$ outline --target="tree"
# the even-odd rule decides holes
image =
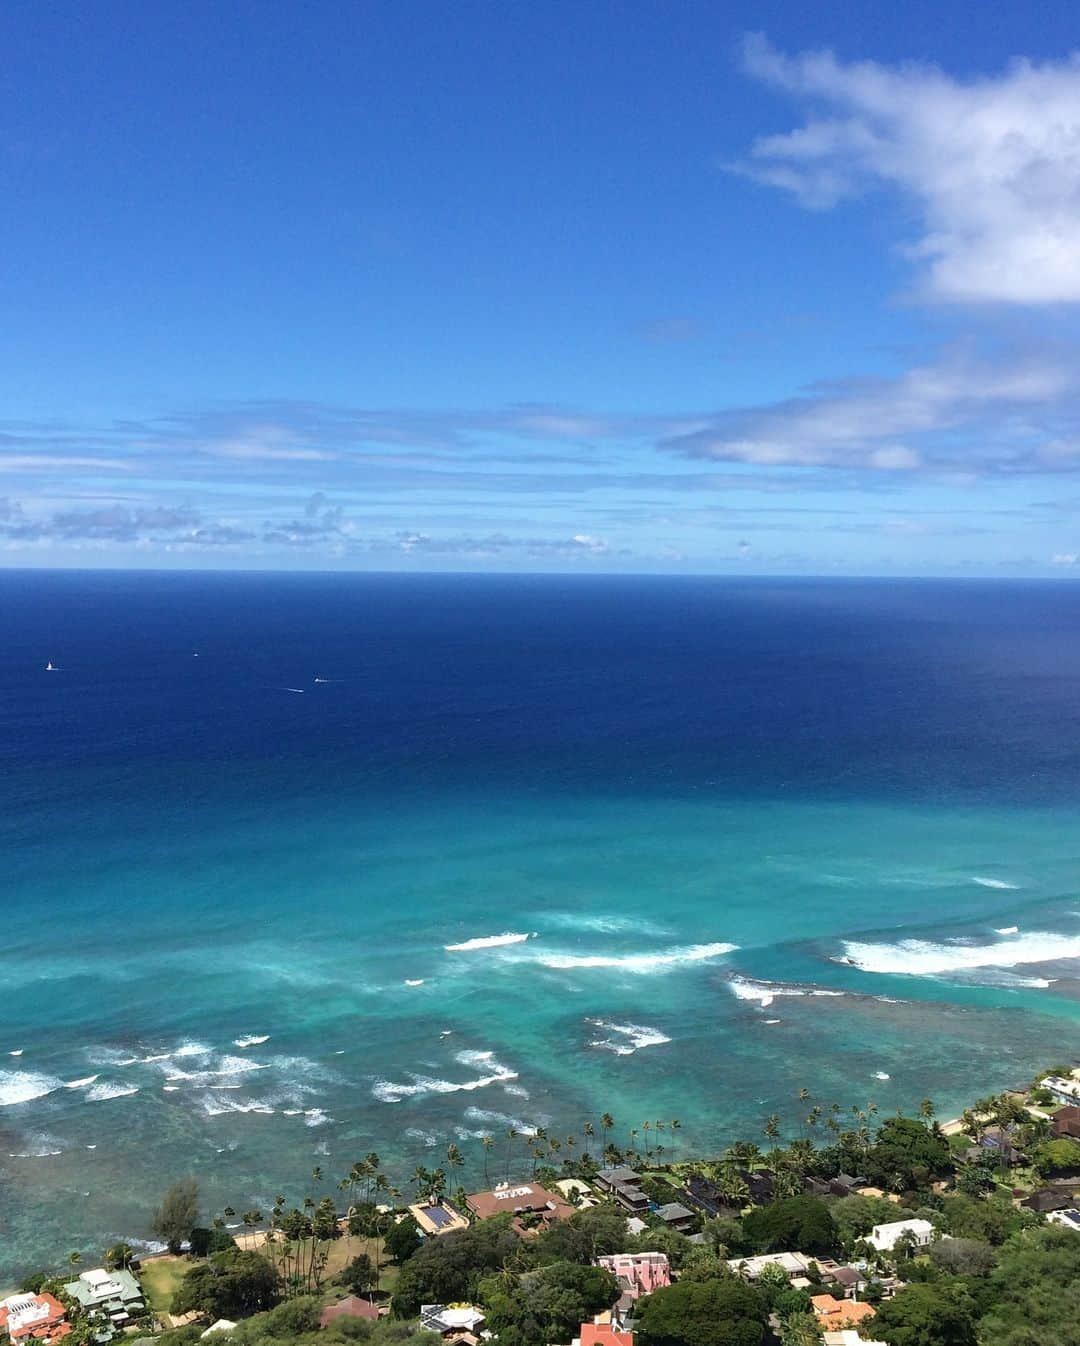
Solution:
[[[108,1248],[104,1255],[105,1267],[110,1270],[119,1269],[129,1269],[137,1259],[135,1251],[129,1243],[121,1241]]]
[[[210,1261],[195,1266],[179,1285],[173,1297],[172,1312],[176,1315],[194,1311],[213,1320],[220,1318],[241,1318],[273,1307],[280,1297],[280,1282],[277,1272],[265,1258],[252,1251],[234,1249],[215,1255]]]
[[[194,1257],[201,1258],[236,1247],[235,1240],[229,1231],[222,1227],[207,1228],[196,1226],[190,1230],[188,1237],[190,1254]]]
[[[1045,1226],[1013,1236],[1000,1251],[998,1266],[991,1276],[989,1286],[989,1307],[978,1325],[979,1346],[1028,1346],[1029,1342],[1044,1343],[1053,1342],[1055,1346],[1080,1346],[1080,1239],[1074,1231],[1057,1226]]]
[[[421,1237],[419,1227],[412,1215],[406,1215],[388,1230],[384,1239],[385,1250],[394,1262],[401,1264],[411,1257],[421,1245]]]
[[[974,1306],[960,1281],[946,1286],[924,1283],[909,1284],[899,1291],[894,1298],[881,1303],[873,1324],[874,1334],[890,1346],[975,1346]]]
[[[764,1298],[755,1290],[738,1279],[704,1283],[680,1282],[655,1292],[646,1299],[636,1323],[641,1346],[757,1346],[764,1341],[767,1312]]]
[[[520,1248],[520,1240],[511,1227],[510,1217],[497,1217],[425,1242],[403,1265],[394,1292],[393,1306],[396,1317],[405,1318],[416,1316],[422,1303],[454,1303],[469,1299],[475,1292],[480,1280],[513,1261]]]
[[[1037,1147],[1032,1155],[1032,1162],[1039,1173],[1044,1176],[1080,1173],[1080,1142],[1066,1137],[1047,1141]]]
[[[487,1309],[488,1326],[497,1333],[501,1341],[518,1339],[522,1341],[567,1342],[578,1332],[582,1322],[611,1307],[619,1297],[620,1287],[617,1278],[602,1268],[566,1262],[557,1262],[517,1277],[500,1274],[483,1281],[480,1286],[480,1297]]]
[[[882,1124],[876,1141],[867,1154],[868,1176],[875,1178],[880,1186],[896,1191],[927,1187],[934,1179],[944,1177],[952,1171],[951,1157],[947,1140],[913,1119],[902,1117],[890,1117]]]
[[[166,1190],[151,1222],[151,1231],[165,1242],[171,1254],[179,1253],[182,1245],[199,1219],[199,1199],[198,1184],[194,1178],[186,1178],[175,1183]]]
[[[367,1254],[358,1254],[345,1265],[338,1277],[339,1282],[354,1294],[361,1295],[372,1289],[376,1283],[376,1271],[371,1259]]]
[[[813,1254],[828,1254],[838,1246],[837,1229],[825,1203],[813,1196],[795,1196],[752,1210],[743,1220],[743,1230],[751,1245],[761,1252],[801,1251]]]

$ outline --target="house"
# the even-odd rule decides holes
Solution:
[[[780,1252],[740,1258],[729,1259],[727,1265],[735,1273],[752,1282],[757,1280],[766,1266],[773,1265],[779,1266],[793,1280],[801,1279],[806,1281],[808,1270],[815,1259],[799,1253]]]
[[[1012,1143],[1012,1128],[990,1127],[982,1135],[979,1145],[984,1151],[989,1151],[996,1161],[1011,1166],[1023,1162],[1024,1157],[1020,1150]]]
[[[587,1183],[579,1179],[570,1178],[557,1181],[553,1184],[554,1188],[572,1205],[579,1209],[587,1209],[599,1204],[598,1200],[592,1193]]]
[[[830,1294],[820,1294],[811,1297],[811,1303],[818,1326],[840,1329],[857,1326],[861,1323],[875,1316],[875,1307],[867,1303],[843,1299],[838,1300]]]
[[[851,1266],[838,1266],[831,1274],[833,1281],[838,1285],[845,1296],[855,1297],[866,1288],[867,1281],[864,1273]]]
[[[1054,1138],[1069,1138],[1080,1139],[1080,1106],[1072,1105],[1066,1105],[1059,1109],[1053,1116],[1051,1120],[1051,1133]]]
[[[741,1214],[740,1206],[729,1204],[715,1184],[700,1175],[692,1174],[685,1183],[682,1194],[690,1204],[712,1218],[735,1219]]]
[[[68,1296],[76,1301],[88,1315],[108,1318],[114,1328],[125,1328],[136,1318],[146,1314],[146,1307],[141,1287],[131,1271],[118,1269],[110,1272],[98,1268],[82,1272],[78,1279],[65,1284],[64,1289]]]
[[[841,1171],[829,1184],[829,1189],[832,1194],[841,1197],[855,1194],[867,1185],[867,1179],[863,1176],[855,1176]]]
[[[486,1318],[481,1310],[471,1305],[448,1306],[436,1304],[421,1305],[420,1314],[421,1325],[425,1330],[437,1333],[447,1342],[461,1342],[471,1346],[480,1341],[479,1332]]]
[[[658,1207],[655,1214],[666,1224],[679,1232],[689,1232],[698,1228],[698,1216],[679,1202],[670,1202]]]
[[[1080,1233],[1080,1210],[1073,1208],[1054,1211],[1048,1214],[1046,1218],[1048,1223],[1058,1224]]]
[[[1073,1078],[1067,1078],[1052,1075],[1044,1078],[1041,1082],[1041,1086],[1050,1092],[1057,1102],[1067,1105],[1075,1105],[1080,1104],[1080,1082]]]
[[[1073,1197],[1069,1191],[1050,1188],[1042,1188],[1020,1202],[1021,1206],[1039,1214],[1046,1214],[1071,1207],[1073,1203]]]
[[[749,1191],[751,1201],[756,1205],[769,1204],[775,1197],[775,1181],[771,1174],[760,1172],[743,1172],[741,1175]]]
[[[582,1323],[580,1334],[574,1341],[573,1346],[634,1346],[634,1336],[632,1332],[618,1330],[613,1324],[604,1322],[598,1323]]]
[[[236,1322],[223,1318],[217,1320],[200,1334],[200,1340],[216,1334],[224,1333],[228,1334],[236,1330],[237,1326]]]
[[[659,1252],[643,1252],[608,1255],[597,1258],[597,1265],[611,1272],[619,1280],[622,1296],[618,1304],[621,1310],[624,1299],[627,1307],[641,1297],[672,1284],[670,1264],[667,1255]]]
[[[65,1307],[51,1294],[19,1293],[0,1301],[0,1333],[6,1332],[14,1346],[21,1346],[25,1343],[40,1343],[44,1346],[59,1340],[71,1331],[71,1326],[67,1321]]]
[[[350,1295],[322,1310],[319,1320],[320,1328],[324,1328],[332,1322],[342,1318],[356,1318],[375,1321],[380,1317],[377,1307],[369,1301],[354,1295]]]
[[[422,1233],[428,1237],[437,1237],[469,1226],[469,1220],[444,1200],[439,1202],[414,1204],[407,1208],[415,1220]]]
[[[507,1213],[514,1214],[514,1228],[524,1237],[536,1236],[542,1228],[569,1218],[574,1214],[574,1208],[561,1197],[536,1184],[521,1184],[514,1187],[503,1182],[490,1191],[473,1194],[466,1197],[466,1205],[474,1216],[481,1220]]]
[[[611,1195],[623,1208],[632,1213],[642,1213],[650,1207],[649,1197],[637,1185],[641,1176],[629,1167],[621,1166],[602,1170],[595,1175],[594,1182],[598,1189]]]
[[[626,1221],[626,1228],[628,1233],[633,1236],[643,1233],[648,1227],[646,1223],[637,1216],[631,1216]]]
[[[860,1336],[856,1329],[843,1329],[838,1331],[828,1330],[824,1331],[824,1346],[886,1346],[886,1343],[878,1341],[869,1341]]]
[[[908,1219],[874,1226],[866,1240],[877,1252],[891,1252],[905,1235],[910,1235],[916,1247],[924,1247],[930,1243],[935,1233],[934,1226],[928,1221],[921,1219]]]

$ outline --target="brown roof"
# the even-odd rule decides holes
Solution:
[[[1056,1136],[1068,1136],[1080,1138],[1080,1106],[1066,1105],[1058,1110],[1053,1116],[1051,1123],[1052,1134]]]
[[[369,1301],[351,1294],[337,1303],[323,1309],[320,1315],[320,1326],[324,1327],[336,1319],[346,1317],[364,1318],[374,1320],[380,1316],[377,1307]]]
[[[491,1191],[472,1194],[467,1197],[467,1205],[477,1218],[486,1219],[504,1213],[519,1214],[535,1212],[546,1213],[550,1218],[559,1219],[567,1218],[574,1213],[573,1208],[560,1195],[552,1193],[535,1183],[523,1183],[515,1185],[502,1185]]]

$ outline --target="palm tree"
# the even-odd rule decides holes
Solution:
[[[924,1120],[929,1121],[934,1117],[935,1109],[932,1100],[928,1098],[924,1098],[918,1107],[921,1115]]]
[[[590,1120],[583,1124],[582,1131],[583,1135],[587,1141],[591,1140],[595,1134],[595,1129],[593,1124]],[[586,1153],[589,1153],[589,1147],[586,1148]]]
[[[490,1188],[490,1181],[488,1167],[489,1154],[495,1143],[493,1137],[489,1134],[483,1134],[480,1139],[483,1150],[483,1159],[485,1186]]]
[[[605,1112],[601,1115],[600,1122],[602,1133],[602,1144],[605,1155],[607,1150],[607,1137],[609,1132],[613,1129],[615,1124],[613,1116],[609,1112]]]
[[[511,1152],[512,1145],[519,1132],[512,1126],[507,1130],[506,1137],[507,1144],[506,1149],[505,1176],[505,1180],[509,1183]]]
[[[315,1166],[312,1171],[312,1178],[314,1182],[319,1183],[323,1181],[323,1171],[321,1166]]]
[[[446,1151],[447,1161],[452,1171],[464,1167],[465,1161],[457,1144],[450,1143]]]
[[[82,1254],[78,1252],[72,1252],[69,1256],[69,1265],[73,1268],[77,1267],[83,1262]]]
[[[681,1129],[681,1123],[678,1118],[673,1118],[667,1123],[671,1132],[672,1146],[672,1161],[674,1164],[675,1158],[676,1140],[675,1133]]]
[[[779,1118],[777,1114],[770,1114],[766,1119],[763,1129],[763,1133],[767,1139],[775,1141],[779,1134]]]

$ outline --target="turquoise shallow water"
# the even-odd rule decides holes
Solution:
[[[4,997],[0,998],[0,1275],[146,1231],[147,1211],[168,1179],[195,1172],[210,1211],[300,1193],[314,1163],[335,1175],[374,1147],[401,1180],[457,1142],[479,1181],[484,1132],[496,1135],[495,1171],[523,1162],[509,1126],[567,1134],[611,1111],[622,1136],[645,1120],[680,1118],[679,1148],[700,1151],[757,1129],[772,1110],[795,1125],[800,1086],[820,1100],[911,1107],[929,1093],[943,1113],[1077,1050],[1080,937],[1074,715],[1080,605],[1051,585],[1017,603],[1007,590],[828,586],[647,586],[376,581],[6,576],[2,583],[11,634],[0,692],[3,723]]]

